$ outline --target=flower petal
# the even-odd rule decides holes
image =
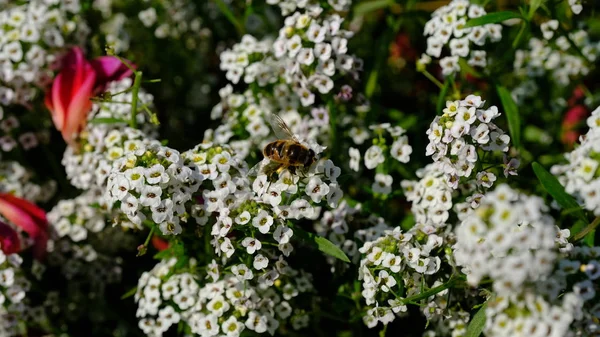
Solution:
[[[0,222],[0,241],[1,249],[6,255],[19,252],[21,248],[20,239],[18,233],[10,226],[4,222]]]
[[[97,74],[97,79],[96,88],[102,88],[109,82],[113,81],[117,81],[132,75],[132,70],[127,67],[119,58],[112,56],[103,56],[96,58],[90,62]],[[126,62],[135,69],[135,65],[128,61]]]
[[[92,98],[96,75],[92,68],[88,65],[82,72],[85,76],[84,80],[71,98],[66,115],[65,124],[62,130],[63,137],[67,143],[72,142],[75,134],[86,124],[88,114],[91,109],[93,103],[90,99]]]

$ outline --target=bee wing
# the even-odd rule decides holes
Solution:
[[[263,165],[263,160],[261,160],[248,171],[248,177],[257,177],[262,170]]]
[[[269,122],[277,138],[282,139],[291,139],[297,141],[293,134],[287,125],[279,115],[271,113],[269,117]]]
[[[267,158],[265,158],[259,162],[251,168],[248,172],[248,177],[256,177],[260,174],[265,174],[269,176],[278,169],[281,165],[280,163],[274,162]]]

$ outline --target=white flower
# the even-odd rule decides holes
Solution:
[[[349,154],[350,160],[349,164],[350,168],[351,169],[357,172],[359,171],[361,155],[359,150],[355,148],[351,147],[349,149]]]
[[[258,228],[261,233],[265,234],[269,232],[270,228],[273,223],[273,217],[268,214],[265,210],[260,210],[258,214],[252,219],[252,223],[254,227]]]
[[[413,150],[411,146],[407,142],[405,138],[401,137],[392,143],[390,152],[393,158],[403,163],[408,163],[410,160],[410,156]]]
[[[385,158],[382,151],[381,147],[380,147],[376,145],[372,145],[365,153],[365,166],[369,169],[373,169],[385,161]]]
[[[321,202],[321,199],[326,196],[329,192],[329,186],[322,181],[320,177],[316,176],[312,176],[306,186],[305,192],[313,201],[313,202],[317,203]]]
[[[254,254],[254,252],[261,249],[262,245],[260,241],[254,238],[250,237],[247,237],[242,240],[242,246],[246,248],[246,249],[249,254]]]
[[[293,233],[292,229],[286,226],[279,225],[274,232],[273,237],[279,244],[283,244],[288,243],[293,234]]]
[[[446,76],[450,75],[461,70],[458,62],[460,57],[456,56],[448,56],[443,58],[440,61],[440,65],[442,68],[442,74]]]
[[[227,258],[230,258],[233,254],[235,251],[235,249],[229,238],[224,238],[222,243],[220,244],[220,248],[221,252],[223,252]]]
[[[149,27],[153,25],[156,21],[157,17],[156,11],[154,7],[150,7],[138,13],[138,17],[145,27]]]
[[[229,337],[235,337],[239,336],[242,331],[243,331],[245,327],[242,323],[238,322],[236,318],[234,316],[230,316],[227,320],[222,323],[221,328],[224,333]]]
[[[162,188],[158,186],[144,186],[141,190],[140,200],[140,204],[144,206],[151,207],[157,207],[161,204]]]
[[[182,232],[182,228],[180,224],[179,223],[179,218],[173,218],[169,221],[166,221],[160,224],[159,227],[163,235],[176,235],[181,233]]]
[[[261,254],[258,254],[254,257],[253,264],[254,269],[258,270],[265,269],[268,265],[269,260]]]
[[[389,194],[392,190],[391,186],[393,181],[393,177],[391,175],[387,175],[379,173],[378,172],[375,176],[375,180],[372,186],[372,189],[374,193],[385,194]]]

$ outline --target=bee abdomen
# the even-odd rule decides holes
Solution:
[[[279,141],[275,141],[266,145],[263,151],[263,155],[266,157],[270,158],[272,160],[280,162],[281,161],[283,157],[282,155],[284,150],[285,142]]]

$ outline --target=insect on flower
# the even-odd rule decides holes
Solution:
[[[287,168],[292,174],[296,174],[296,169],[307,169],[317,160],[315,151],[304,145],[296,138],[281,117],[276,114],[269,115],[269,122],[275,134],[278,139],[266,145],[263,150],[264,160],[260,162],[250,170],[249,175],[255,175],[259,171],[269,176],[275,173],[280,173]]]

